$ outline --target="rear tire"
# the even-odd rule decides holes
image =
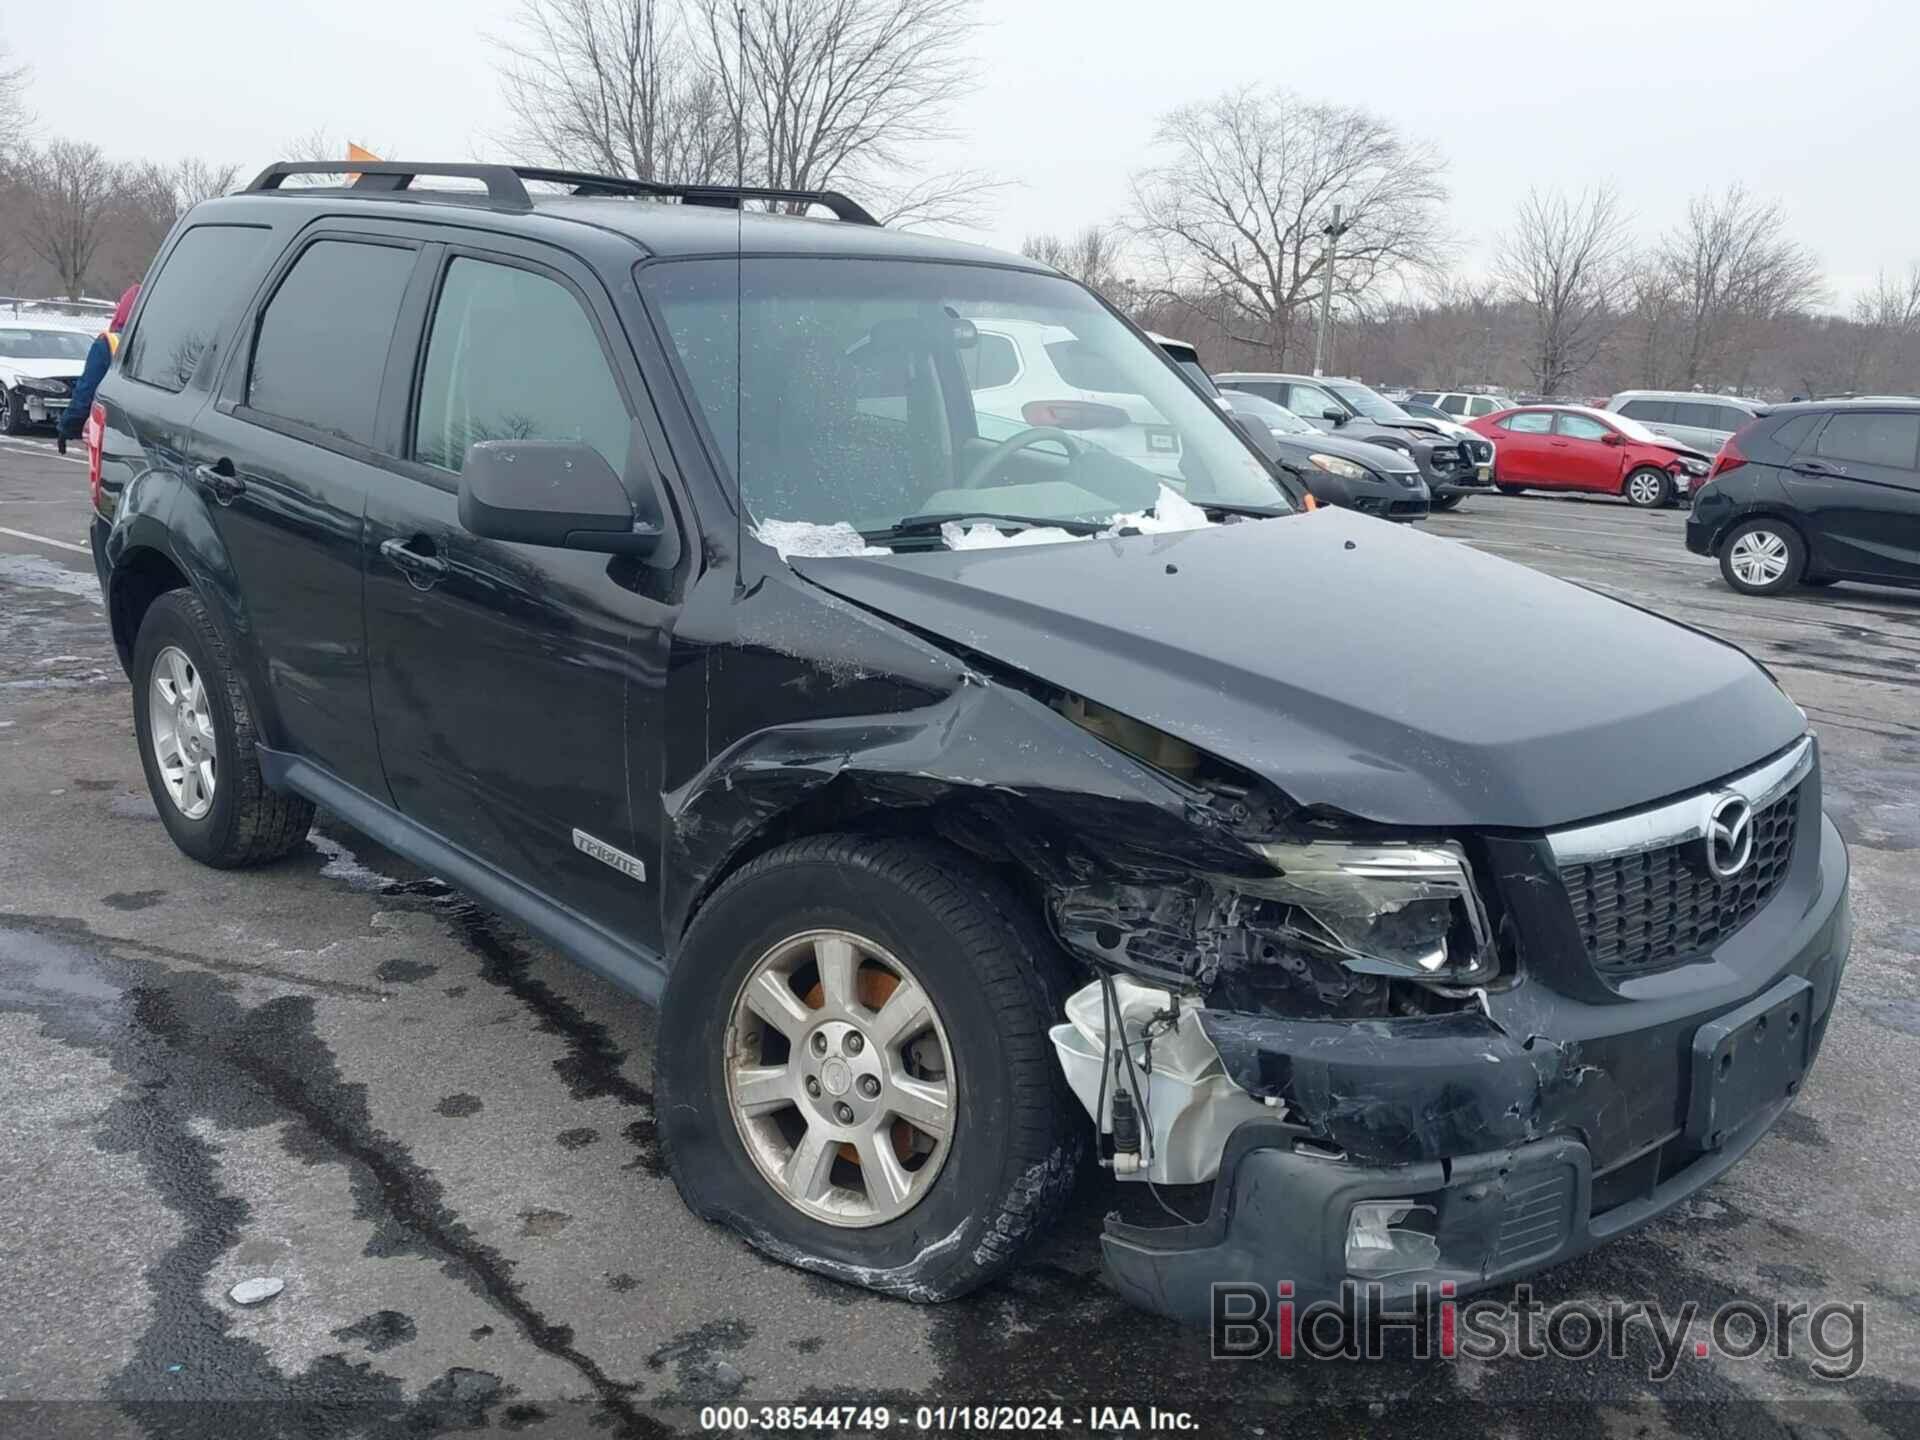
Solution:
[[[1461,504],[1465,497],[1461,494],[1444,497],[1435,496],[1430,499],[1430,510],[1437,512],[1442,512],[1454,510]]]
[[[1630,473],[1624,482],[1623,493],[1631,504],[1641,509],[1662,509],[1671,502],[1673,491],[1672,478],[1665,472],[1652,467],[1642,467]]]
[[[1806,556],[1804,541],[1790,524],[1767,517],[1743,523],[1730,532],[1719,548],[1719,564],[1726,583],[1737,592],[1752,595],[1778,595],[1794,588],[1804,571]]]
[[[1526,487],[1514,484],[1500,483],[1495,486],[1501,495],[1509,497],[1518,497],[1524,493]]]
[[[160,596],[146,612],[136,638],[133,664],[135,729],[142,761],[156,810],[176,845],[192,858],[215,868],[241,868],[275,860],[304,844],[315,810],[305,798],[269,789],[259,771],[254,721],[224,644],[207,611],[190,589],[175,589]],[[194,770],[198,776],[184,792],[185,799],[176,798],[168,776]],[[185,708],[169,709],[169,694],[185,699]]]
[[[1046,1028],[1061,1012],[1068,980],[1064,959],[1037,919],[997,877],[944,847],[888,838],[832,834],[789,842],[748,863],[704,903],[687,934],[665,988],[655,1065],[655,1108],[663,1150],[683,1200],[704,1219],[727,1224],[773,1259],[920,1303],[945,1300],[974,1289],[1009,1268],[1056,1215],[1077,1177],[1089,1124],[1064,1083]],[[847,1142],[835,1125],[836,1096],[860,1106],[856,1127],[867,1133],[869,1109],[887,1115],[900,1070],[879,1082],[858,1067],[878,1056],[891,1068],[903,1048],[887,1040],[869,983],[877,954],[923,992],[934,1019],[905,1050],[912,1062],[930,1037],[940,1040],[951,1119],[934,1174],[903,1208],[872,1184],[874,1151]],[[759,1020],[768,1006],[751,1000],[771,973],[797,1003],[777,1040]],[[827,965],[806,966],[843,936],[855,939],[854,984],[827,988]],[[792,1183],[807,1145],[832,1151],[809,1188]],[[887,1141],[906,1151],[932,1137],[872,1129],[860,1146]],[[850,1014],[866,1040],[856,1048],[834,1014]],[[854,994],[859,1004],[835,1010],[834,994]]]

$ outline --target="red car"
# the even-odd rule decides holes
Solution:
[[[1514,408],[1471,420],[1467,427],[1495,442],[1494,479],[1502,493],[1515,494],[1528,489],[1577,490],[1624,496],[1635,506],[1657,509],[1687,496],[1694,485],[1703,481],[1712,467],[1709,456],[1656,434],[1637,422],[1617,414],[1581,406],[1538,405]]]

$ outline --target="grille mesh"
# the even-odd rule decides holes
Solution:
[[[1798,811],[1798,787],[1754,814],[1754,848],[1747,866],[1733,880],[1719,881],[1692,852],[1693,844],[1678,844],[1599,861],[1565,866],[1560,871],[1590,963],[1603,974],[1622,976],[1654,972],[1679,964],[1720,942],[1744,926],[1775,893],[1791,864]]]

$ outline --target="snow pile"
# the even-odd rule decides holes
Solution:
[[[941,525],[941,538],[949,550],[968,550],[1057,543],[1087,538],[1086,536],[1055,527],[1035,527],[1004,534],[991,523],[979,522],[964,527],[955,521]]]
[[[1035,527],[1006,534],[987,521],[965,526],[952,522],[941,527],[941,537],[951,551],[1056,543],[1087,538],[1115,538],[1126,532],[1150,534],[1167,533],[1205,528],[1213,524],[1203,509],[1162,483],[1153,509],[1116,515],[1108,527],[1089,537],[1055,527]]]
[[[858,531],[844,521],[826,525],[811,522],[762,518],[755,526],[754,533],[759,540],[775,549],[781,557],[820,558],[892,554],[889,549],[869,545]]]

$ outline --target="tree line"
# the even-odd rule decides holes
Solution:
[[[1131,178],[1123,208],[1068,235],[1032,234],[1023,249],[1088,283],[1146,326],[1192,339],[1215,368],[1300,370],[1312,367],[1322,289],[1332,287],[1331,368],[1382,382],[1431,387],[1482,384],[1549,396],[1593,396],[1636,385],[1759,394],[1910,391],[1920,384],[1920,261],[1851,298],[1830,294],[1817,256],[1793,239],[1783,204],[1735,185],[1693,197],[1683,213],[1652,227],[1610,185],[1530,190],[1496,240],[1484,272],[1469,272],[1447,218],[1446,161],[1432,146],[1362,107],[1249,84],[1165,113]],[[925,159],[959,134],[957,115],[977,88],[971,0],[524,0],[505,31],[491,38],[509,124],[493,145],[519,162],[666,182],[732,180],[793,190],[848,190],[890,225],[987,225],[1008,187],[979,171],[931,169]],[[174,219],[197,200],[233,187],[236,170],[191,159],[168,163],[116,161],[84,142],[36,139],[25,70],[0,53],[0,293],[110,296],[139,275]],[[339,158],[346,146],[318,133],[286,144],[288,158]]]

